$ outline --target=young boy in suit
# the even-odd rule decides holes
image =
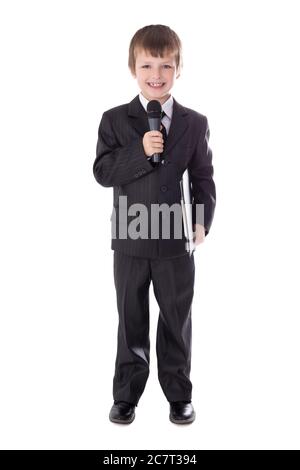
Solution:
[[[175,81],[180,75],[182,63],[180,39],[174,31],[163,25],[149,25],[137,31],[131,41],[129,49],[129,68],[141,91],[130,103],[121,105],[104,112],[99,127],[95,161],[93,167],[94,178],[104,187],[113,187],[112,241],[110,246],[114,251],[114,278],[119,318],[117,351],[113,384],[113,394],[114,402],[109,414],[109,420],[127,425],[135,419],[135,409],[144,390],[149,373],[149,287],[152,280],[155,297],[160,308],[157,330],[156,347],[159,382],[169,403],[169,418],[173,423],[184,424],[194,422],[195,412],[192,403],[192,384],[190,379],[191,359],[191,313],[195,274],[194,255],[187,252],[183,230],[181,236],[177,235],[178,224],[182,230],[182,217],[179,223],[171,209],[168,215],[159,209],[159,218],[154,218],[151,210],[155,208],[180,206],[180,182],[183,172],[188,168],[191,185],[192,203],[192,216],[195,245],[202,243],[209,231],[213,219],[216,201],[216,192],[213,177],[212,152],[208,145],[209,129],[207,117],[178,103],[172,96],[170,92]],[[150,131],[147,115],[147,103],[152,100],[160,101],[163,111],[160,131]],[[160,154],[160,163],[153,163],[153,154]],[[204,207],[204,211],[197,211],[197,205]]]

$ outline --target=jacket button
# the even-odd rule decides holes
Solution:
[[[162,186],[160,187],[162,188],[160,188],[162,192],[166,192],[168,189],[168,187],[164,185]]]

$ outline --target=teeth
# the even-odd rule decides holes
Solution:
[[[155,83],[149,82],[149,85],[154,87],[158,87],[162,85],[162,83]]]

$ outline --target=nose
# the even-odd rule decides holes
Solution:
[[[153,69],[152,78],[156,80],[160,78],[160,72],[159,68],[155,68],[157,69]]]

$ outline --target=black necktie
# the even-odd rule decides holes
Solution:
[[[161,131],[163,135],[164,143],[166,142],[167,138],[167,134],[165,126],[164,127],[163,123],[161,123],[162,127]],[[161,119],[167,114],[163,111],[162,110],[162,115]]]

